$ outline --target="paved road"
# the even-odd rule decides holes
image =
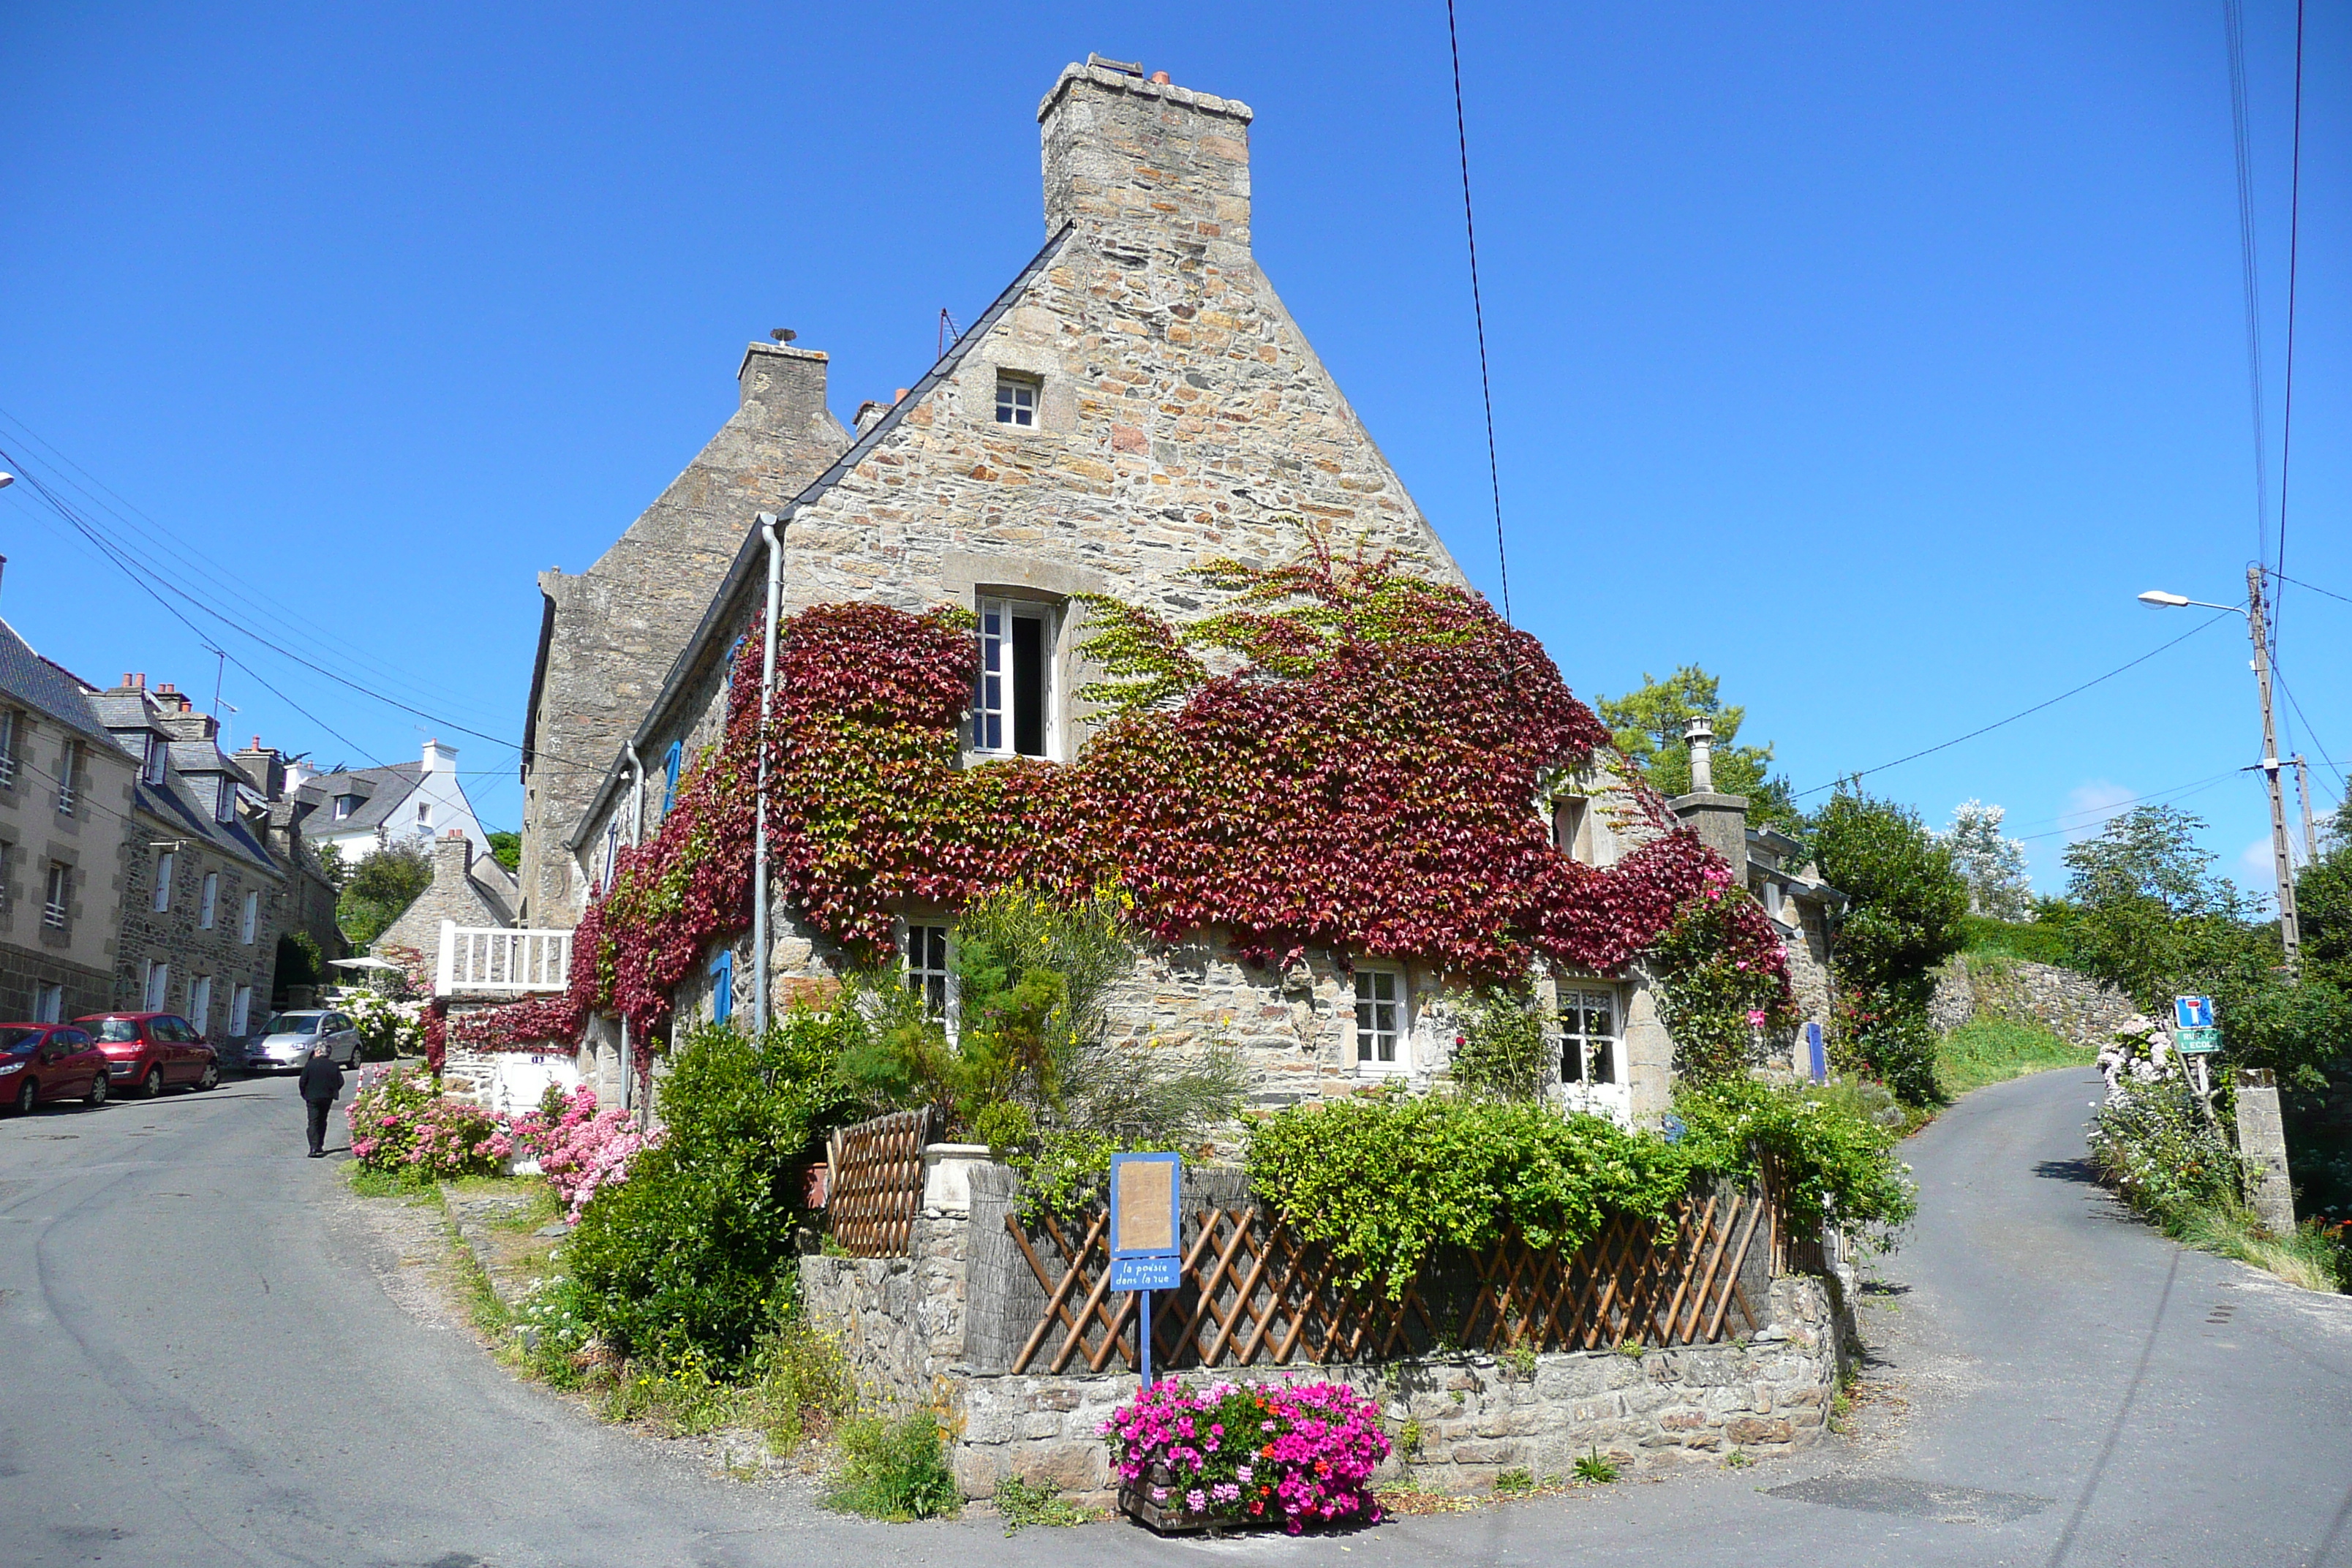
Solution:
[[[1115,1523],[1001,1538],[990,1521],[885,1528],[821,1514],[791,1491],[727,1483],[694,1457],[596,1426],[551,1394],[514,1383],[444,1316],[420,1305],[419,1268],[343,1194],[331,1163],[300,1159],[300,1110],[286,1079],[0,1122],[0,1564],[393,1564],[406,1568],[502,1568],[1004,1562],[1097,1564],[1228,1557],[1307,1562],[1692,1563],[2352,1564],[2352,1300],[2309,1298],[2231,1264],[2179,1249],[2123,1219],[2082,1175],[2080,1125],[2096,1078],[2069,1071],[1972,1095],[1914,1143],[1926,1211],[1909,1247],[1884,1264],[1865,1310],[1889,1397],[1861,1439],[1832,1442],[1807,1458],[1302,1541],[1164,1543]]]

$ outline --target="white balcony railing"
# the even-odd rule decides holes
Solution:
[[[436,995],[469,992],[513,993],[561,992],[568,987],[572,931],[563,930],[462,927],[445,920],[440,926],[440,942],[436,975]]]

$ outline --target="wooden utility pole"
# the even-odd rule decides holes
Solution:
[[[2271,667],[2268,653],[2262,566],[2256,564],[2248,566],[2249,600],[2247,611],[2262,710],[2263,751],[2259,765],[2264,773],[2272,821],[2277,909],[2285,967],[2291,975],[2299,973],[2300,942],[2292,861],[2273,718]]]

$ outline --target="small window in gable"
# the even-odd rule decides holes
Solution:
[[[1035,378],[1001,370],[996,383],[995,420],[998,424],[1027,428],[1036,426],[1041,383]]]
[[[421,829],[429,829],[432,825],[432,809],[430,804],[419,804],[416,809],[416,826]]]
[[[1406,1030],[1406,990],[1404,975],[1397,970],[1359,965],[1354,979],[1358,1068],[1366,1071],[1398,1071],[1408,1068],[1404,1047]]]
[[[1561,795],[1554,798],[1552,805],[1552,839],[1555,847],[1573,860],[1589,865],[1593,863],[1590,814],[1591,799],[1581,795]]]

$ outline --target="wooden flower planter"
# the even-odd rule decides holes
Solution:
[[[1189,1510],[1182,1505],[1182,1489],[1165,1467],[1156,1467],[1141,1480],[1120,1487],[1118,1498],[1119,1510],[1160,1534],[1246,1531],[1280,1524],[1283,1517],[1277,1513],[1270,1518],[1229,1518]],[[1153,1503],[1150,1496],[1155,1488],[1166,1488],[1170,1502]]]

